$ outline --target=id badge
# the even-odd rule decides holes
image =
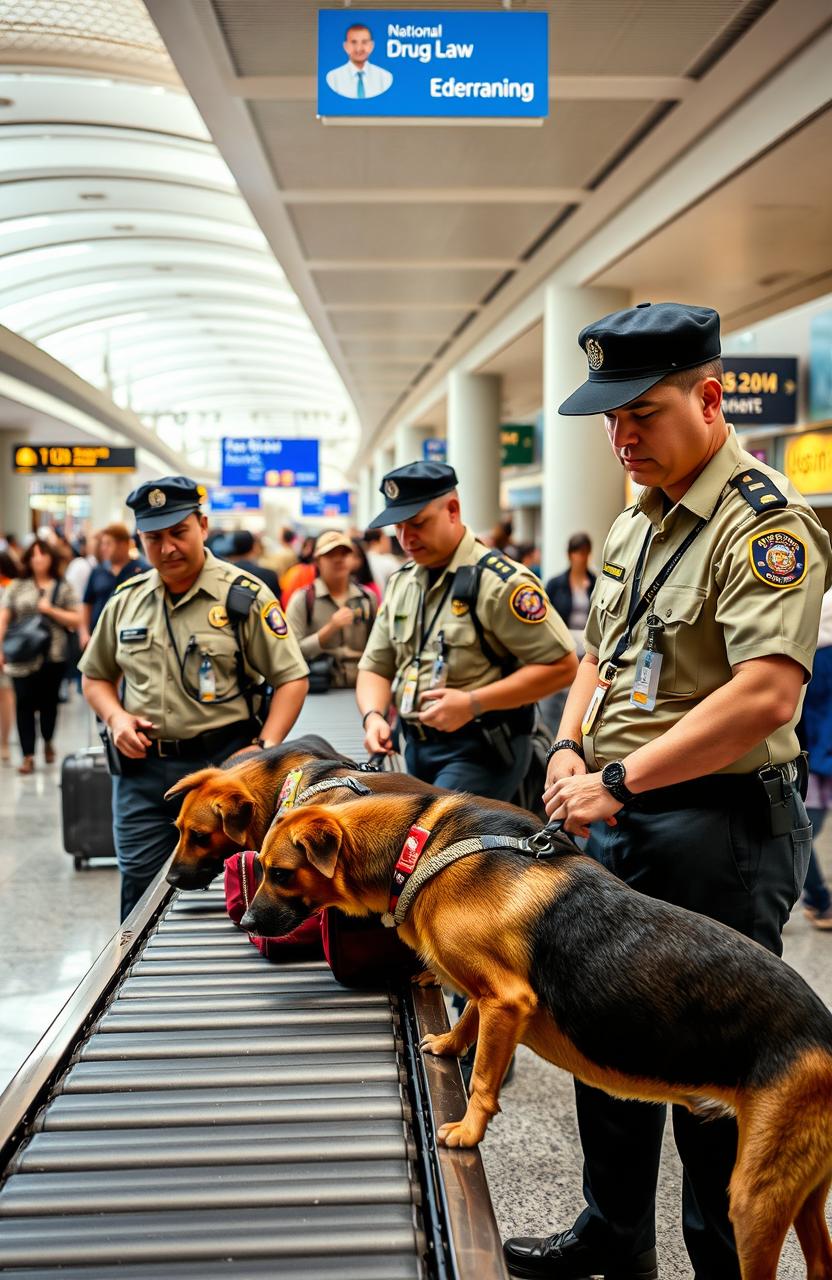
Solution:
[[[592,731],[604,702],[612,681],[600,678],[585,712],[581,727],[582,735],[589,735]]]
[[[641,651],[637,660],[635,676],[629,700],[631,705],[651,713],[655,709],[657,692],[663,657],[661,653],[646,647]]]
[[[285,778],[278,797],[277,816],[282,816],[285,812],[294,807],[295,802],[303,775],[303,771],[300,767],[290,771]]]
[[[432,667],[430,689],[444,688],[447,684],[448,676],[448,664],[445,657],[444,646],[437,642],[436,651]]]
[[[407,716],[413,713],[415,708],[419,677],[419,663],[411,663],[404,675],[401,700],[399,709],[402,716]]]

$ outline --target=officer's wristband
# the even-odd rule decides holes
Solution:
[[[386,715],[382,712],[376,709],[372,709],[367,711],[362,718],[362,729],[366,727],[366,723],[370,716],[377,715],[386,721]]]
[[[582,759],[584,759],[584,753],[581,744],[574,740],[570,739],[559,739],[552,744],[548,750],[546,756],[546,763],[547,765],[555,754],[562,750],[568,749],[574,751]]]

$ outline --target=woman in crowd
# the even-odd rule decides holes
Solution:
[[[12,724],[14,720],[14,693],[10,676],[2,670],[2,662],[0,662],[0,764],[8,764],[10,760],[9,744]],[[0,608],[2,608],[7,588],[18,576],[18,568],[15,561],[7,550],[1,550],[0,555]]]
[[[346,535],[336,531],[329,531],[320,535],[314,546],[314,559],[318,575],[312,584],[292,596],[287,609],[287,619],[300,644],[301,650],[310,667],[311,687],[315,688],[316,676],[322,677],[322,686],[355,688],[358,662],[366,645],[377,608],[375,595],[355,580],[352,574],[354,563],[354,544]]]
[[[21,576],[6,587],[0,612],[0,668],[12,677],[16,704],[17,727],[23,758],[18,773],[29,774],[33,773],[36,735],[35,713],[38,713],[46,763],[55,762],[53,739],[56,726],[59,690],[66,663],[68,634],[81,624],[80,604],[73,589],[62,577],[59,551],[38,537],[27,549],[22,558]],[[5,663],[2,654],[2,642],[10,626],[38,614],[43,615],[49,631],[49,644],[45,654],[23,661]]]

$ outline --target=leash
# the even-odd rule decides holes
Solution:
[[[403,923],[416,897],[425,884],[448,865],[471,854],[498,849],[508,849],[538,861],[582,852],[573,839],[564,829],[562,819],[551,820],[541,831],[524,838],[495,835],[475,836],[458,841],[423,860],[422,856],[432,833],[418,825],[411,827],[396,864],[392,878],[388,909],[381,917],[382,924],[390,928]]]

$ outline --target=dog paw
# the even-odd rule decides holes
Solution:
[[[427,969],[422,971],[411,979],[413,985],[421,987],[433,987],[441,985],[438,979],[432,970]]]
[[[458,1056],[462,1051],[454,1043],[450,1033],[439,1035],[428,1033],[420,1040],[419,1049],[434,1056]]]
[[[485,1129],[471,1123],[464,1117],[462,1121],[445,1123],[439,1128],[437,1136],[440,1144],[452,1148],[466,1148],[478,1145],[483,1138]]]

